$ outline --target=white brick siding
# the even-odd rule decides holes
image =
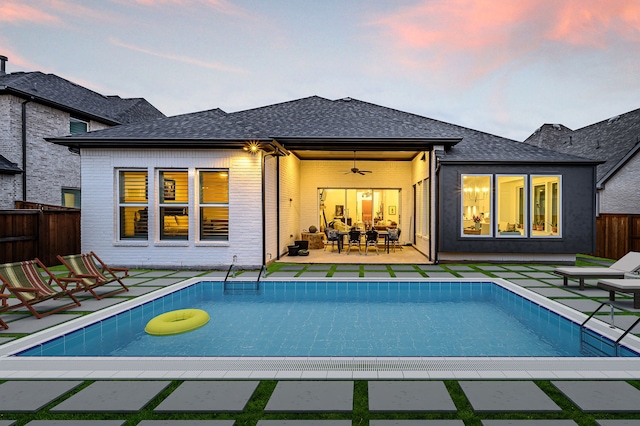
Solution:
[[[82,251],[93,250],[110,263],[132,267],[201,268],[225,268],[232,264],[234,254],[240,266],[259,266],[262,262],[262,198],[260,156],[252,156],[240,151],[176,150],[114,150],[82,149],[83,194],[82,199]],[[194,207],[197,185],[195,181],[195,169],[228,168],[230,187],[229,242],[196,242],[196,223],[197,213]],[[189,241],[160,241],[158,225],[154,222],[157,190],[155,186],[157,170],[164,168],[189,169],[190,176]],[[149,241],[118,241],[116,172],[119,168],[147,168],[149,175]]]

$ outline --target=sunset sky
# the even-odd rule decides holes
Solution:
[[[218,107],[229,112],[315,95],[333,99],[351,97],[523,141],[543,123],[560,123],[576,129],[640,107],[640,1],[624,0],[177,0],[0,0],[0,54],[9,57],[7,72],[40,71],[57,75],[104,94],[146,98],[168,116]]]

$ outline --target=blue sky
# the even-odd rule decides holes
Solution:
[[[543,123],[560,123],[576,129],[640,107],[640,2],[632,0],[341,0],[1,0],[0,5],[0,55],[8,56],[7,72],[40,71],[60,76],[104,94],[146,98],[168,116],[219,107],[229,112],[315,95],[332,99],[351,97],[523,141]]]

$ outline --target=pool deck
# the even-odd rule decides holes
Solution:
[[[311,413],[344,412],[349,419],[349,402],[353,395],[353,382],[368,381],[369,413],[456,412],[450,403],[452,381],[461,389],[475,413],[494,412],[562,413],[567,408],[559,407],[551,399],[563,398],[583,412],[640,413],[640,390],[633,385],[640,377],[640,360],[627,358],[262,358],[141,359],[124,358],[46,358],[34,359],[6,357],[0,361],[0,399],[0,426],[5,426],[3,412],[38,412],[55,401],[65,401],[50,408],[49,412],[85,413],[90,412],[112,413],[137,412],[154,400],[156,413],[183,412],[228,412],[213,404],[204,405],[192,396],[204,393],[219,401],[238,392],[237,401],[248,401],[252,396],[251,386],[272,381],[278,382],[263,410],[267,413],[307,412]],[[575,281],[568,287],[562,287],[562,278],[555,276],[551,265],[431,265],[343,264],[280,264],[269,273],[265,280],[350,280],[500,279],[587,315],[608,299],[608,293],[595,287],[595,280],[588,281],[586,291],[579,291]],[[92,312],[107,314],[117,306],[195,277],[206,277],[213,280],[223,279],[227,271],[134,270],[126,281],[131,291],[103,300],[83,299],[82,306],[38,320],[22,310],[1,315],[11,328],[0,331],[0,351],[32,338],[35,333],[49,333],[68,326],[69,321]],[[616,326],[624,328],[633,323],[640,311],[633,309],[633,299],[620,294],[613,306]],[[25,386],[24,394],[41,393],[43,401],[18,401],[16,386]],[[450,416],[434,414],[433,424],[460,425],[462,421]],[[609,420],[601,425],[640,424],[637,416],[632,415],[629,420]],[[347,420],[301,421],[300,425],[320,424],[325,425],[342,424]],[[123,395],[122,403],[108,405],[103,395]],[[542,390],[534,383],[538,380],[548,380],[557,391]],[[245,271],[235,279],[257,279],[258,271]],[[522,423],[567,425],[576,423],[560,415],[556,423]],[[604,324],[611,322],[608,308],[596,316]],[[181,383],[172,393],[159,398],[169,385]],[[297,424],[295,420],[282,420],[272,424]],[[483,424],[503,424],[498,420],[483,420]],[[139,424],[173,424],[145,420]],[[222,426],[225,419],[205,423]],[[265,418],[257,423],[267,426],[271,420]],[[379,425],[403,424],[380,421]],[[24,410],[17,408],[20,403],[28,405]],[[235,409],[246,413],[246,405]],[[70,397],[78,386],[82,390]],[[43,426],[55,423],[32,423]]]

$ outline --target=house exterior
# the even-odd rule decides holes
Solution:
[[[78,151],[47,142],[44,138],[107,128],[117,125],[160,118],[165,116],[144,99],[123,99],[117,96],[104,96],[55,75],[38,72],[18,72],[7,74],[5,70],[6,57],[0,55],[0,157],[0,209],[14,209],[16,200],[73,207],[80,207],[80,156]]]
[[[566,154],[570,154],[601,161],[597,168],[596,184],[597,214],[640,214],[640,108],[632,111],[601,121],[579,129],[573,130],[561,124],[544,124],[525,140],[525,143]]]
[[[266,265],[286,254],[288,247],[313,225],[321,230],[332,223],[348,227],[400,227],[402,244],[410,244],[425,255],[425,261],[533,261],[574,262],[576,253],[594,249],[595,180],[597,161],[552,151],[448,123],[349,98],[331,100],[315,96],[232,113],[217,109],[50,139],[55,144],[82,152],[82,248],[96,251],[111,263],[136,267],[175,267],[186,268]]]

